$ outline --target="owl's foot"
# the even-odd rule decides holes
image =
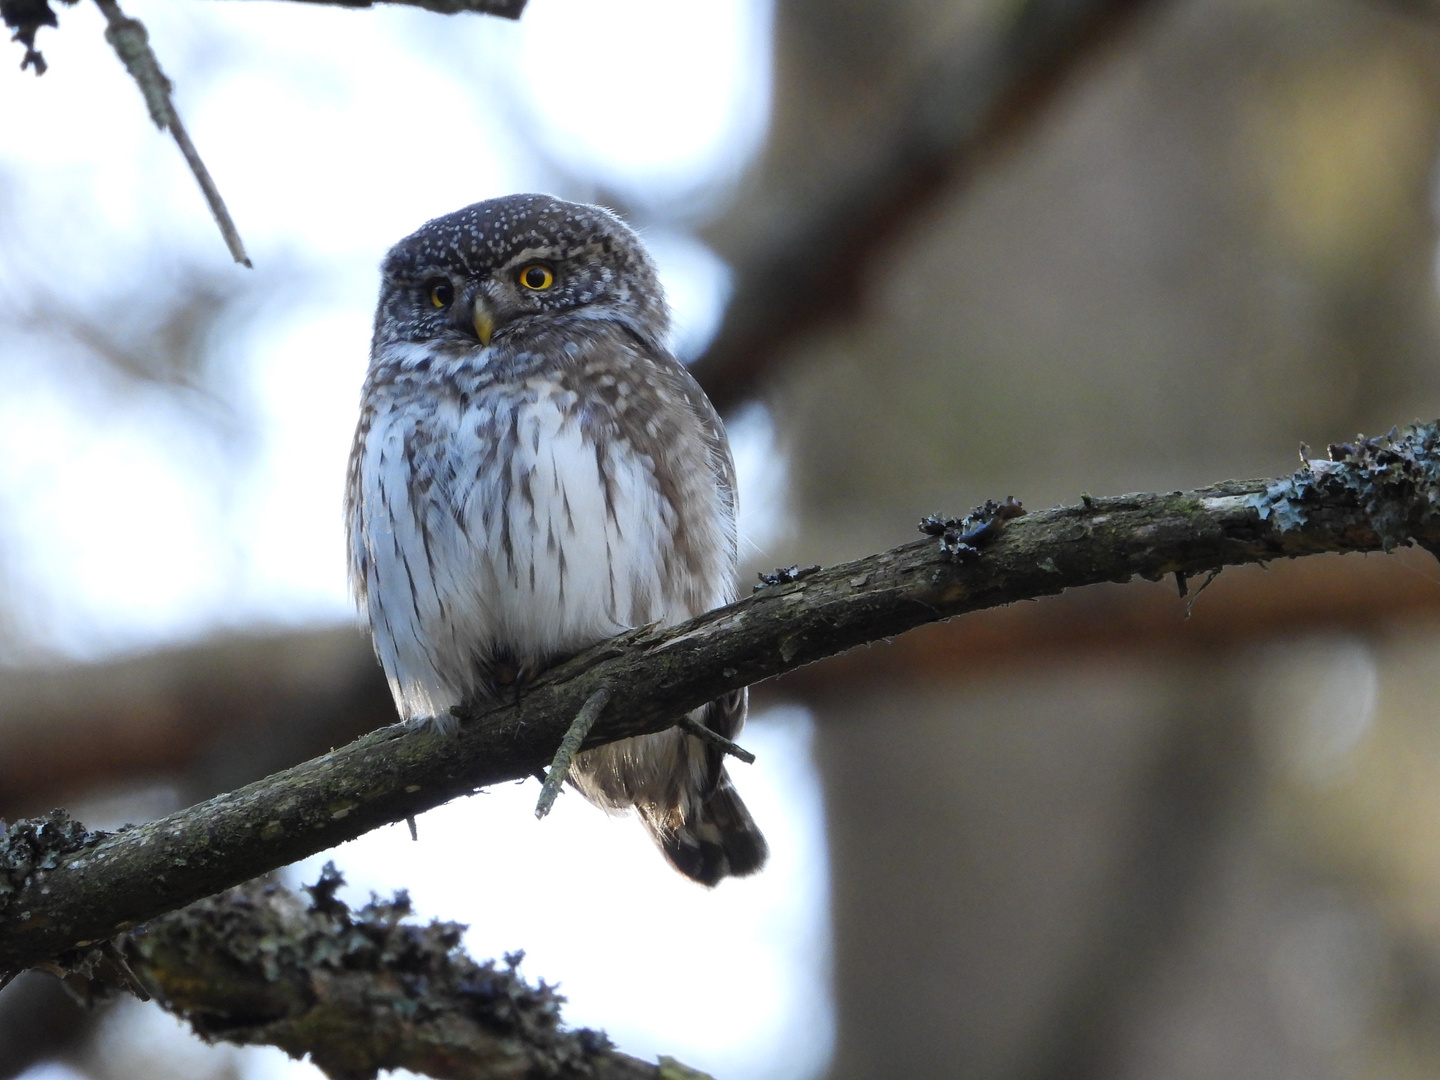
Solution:
[[[492,698],[499,701],[508,697],[513,704],[519,704],[528,673],[510,655],[507,649],[498,648],[494,657],[487,666],[484,682]]]
[[[603,711],[611,696],[608,687],[601,686],[587,700],[571,724],[562,740],[542,785],[542,790],[536,806],[536,817],[542,819],[549,813],[569,772],[570,766],[593,725]]]
[[[688,734],[715,745],[726,754],[733,756],[751,765],[756,761],[755,755],[736,743],[696,720],[688,714],[678,722],[677,726]]]

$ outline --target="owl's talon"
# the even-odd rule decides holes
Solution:
[[[569,772],[570,766],[593,725],[610,699],[610,690],[602,685],[587,700],[569,727],[556,752],[548,773],[545,777],[535,811],[537,819],[543,819],[550,811]]]
[[[719,747],[725,753],[735,757],[750,765],[756,761],[755,755],[743,747],[687,715],[678,722],[677,726],[688,734]]]

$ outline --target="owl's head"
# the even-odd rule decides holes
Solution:
[[[637,235],[613,213],[599,207],[568,202],[547,195],[523,194],[483,201],[431,221],[393,247],[382,264],[382,287],[375,328],[375,347],[404,342],[443,345],[462,352],[544,327],[561,314],[622,323],[659,350],[668,330],[668,313],[653,263]]]

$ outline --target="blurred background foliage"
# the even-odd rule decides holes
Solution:
[[[520,22],[287,4],[138,3],[195,139],[228,199],[258,269],[232,268],[172,148],[156,135],[83,5],[42,38],[49,74],[9,74],[0,128],[0,631],[0,814],[66,805],[96,827],[162,812],[328,748],[392,715],[365,642],[348,621],[339,535],[341,473],[383,249],[428,217],[506,190],[540,189],[615,206],[656,249],[680,322],[676,344],[727,414],[741,470],[749,571],[857,556],[909,539],[914,519],[1011,494],[1032,505],[1290,471],[1297,450],[1440,415],[1440,309],[1436,279],[1436,154],[1440,123],[1440,9],[1418,0],[986,0],[649,2],[533,0]],[[410,888],[423,913],[471,921],[471,950],[530,949],[530,968],[571,992],[573,1022],[603,1025],[632,1053],[668,1052],[723,1077],[1422,1077],[1440,1068],[1440,575],[1428,554],[1405,552],[1228,571],[1186,602],[1168,585],[1112,585],[923,630],[758,687],[752,742],[762,759],[738,778],[776,843],[766,874],[704,895],[669,877],[635,831],[571,804],[537,830],[528,785],[426,816],[419,845],[385,831],[335,854],[357,888]],[[201,1049],[153,1009],[130,1004],[87,1018],[37,976],[0,994],[0,1073],[54,1076],[269,1075],[308,1068],[271,1055]],[[594,912],[603,934],[557,935],[529,870],[562,860]]]

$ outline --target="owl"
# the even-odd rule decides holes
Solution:
[[[452,706],[514,698],[537,673],[631,626],[676,623],[734,600],[737,555],[734,466],[721,420],[697,383],[667,349],[669,314],[653,262],[636,234],[606,209],[529,193],[484,201],[431,221],[392,248],[384,261],[370,360],[348,472],[346,510],[351,581],[403,720],[449,726]],[[720,748],[676,728],[585,751],[572,764],[569,781],[590,801],[614,813],[633,807],[667,858],[683,874],[706,885],[762,867],[768,846],[727,776]],[[726,737],[736,737],[746,717],[747,695],[740,690],[697,709],[691,718]]]

